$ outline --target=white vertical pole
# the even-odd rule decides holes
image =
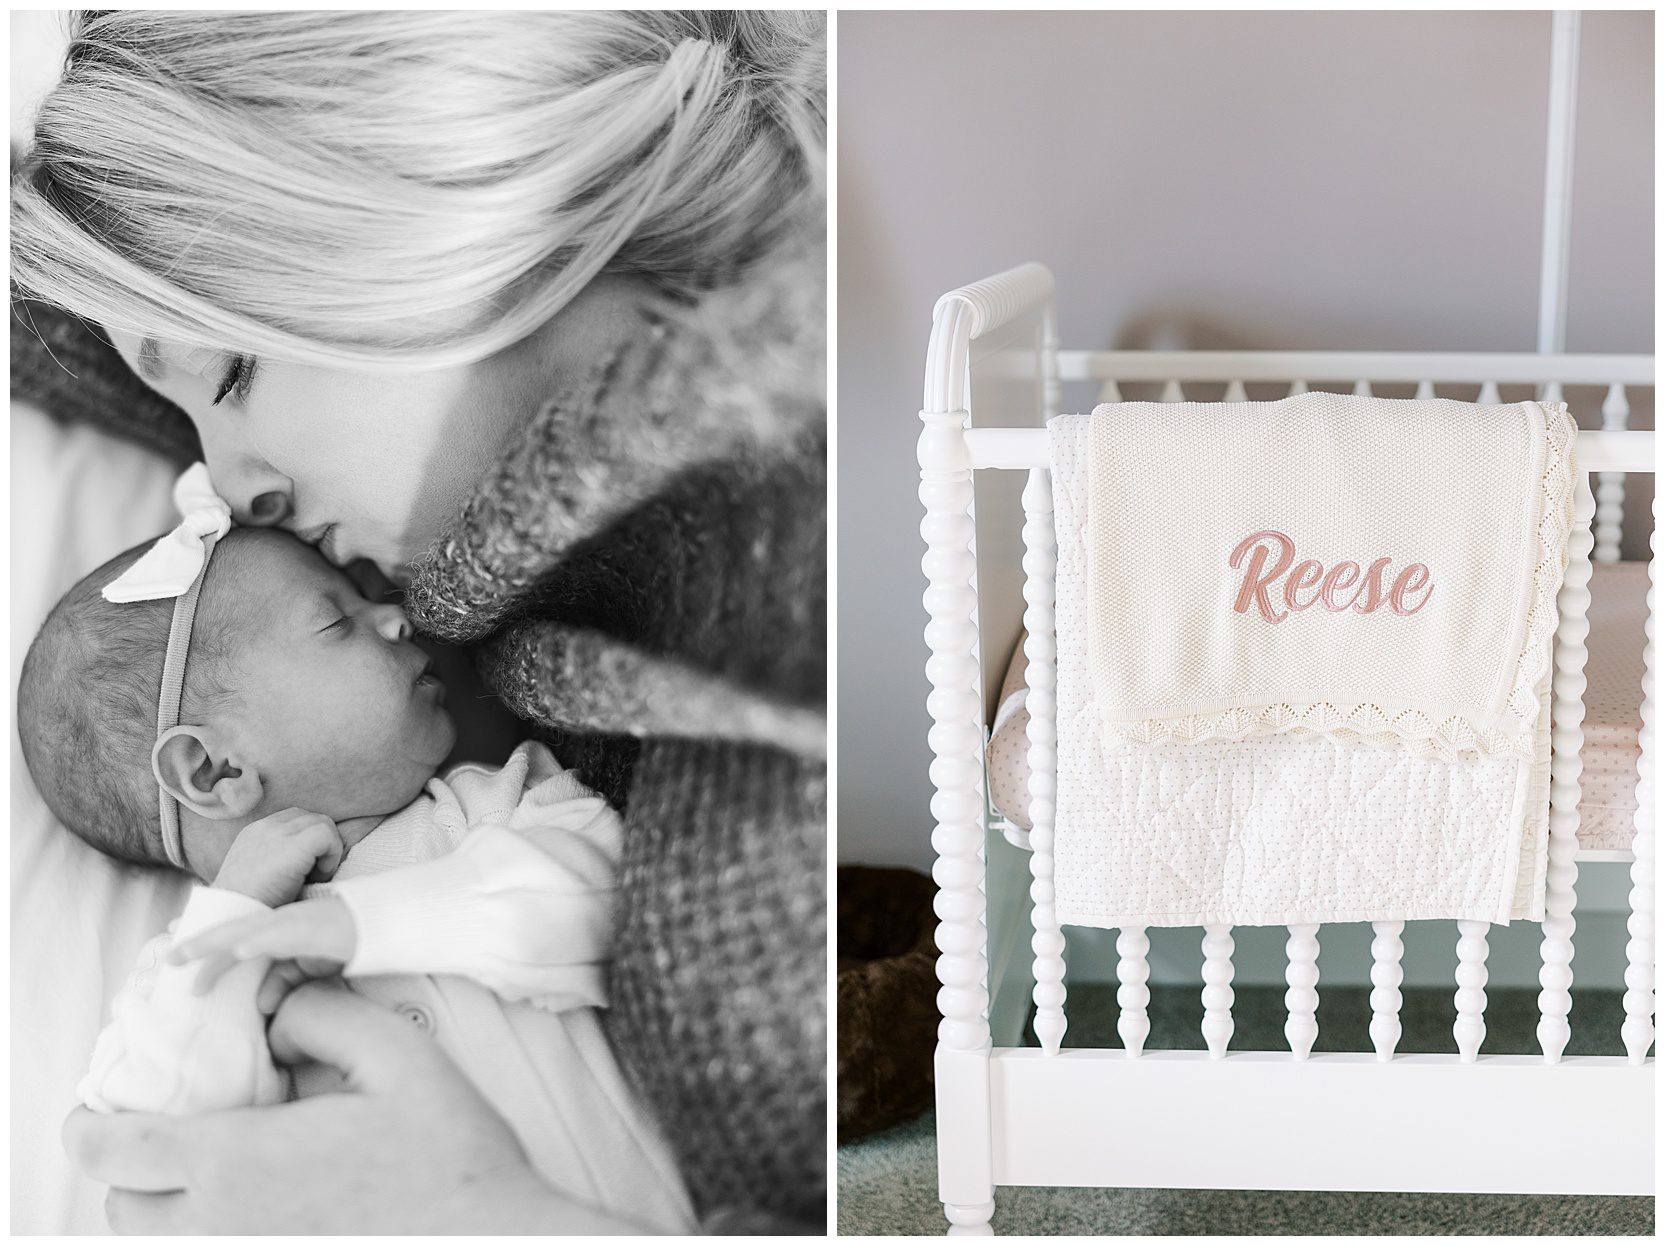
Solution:
[[[1564,350],[1565,338],[1579,39],[1579,14],[1575,11],[1555,11],[1553,15],[1548,118],[1537,350],[1541,354],[1558,354]]]
[[[982,694],[977,645],[972,466],[964,440],[966,411],[926,411],[918,446],[926,548],[922,566],[929,583],[923,599],[930,619],[924,634],[931,653],[925,672],[932,686],[926,705],[933,721],[931,732],[935,865],[937,930],[940,1025],[935,1060],[938,1119],[939,1193],[954,1235],[986,1235],[993,1208],[987,962],[982,766]]]
[[[1028,696],[1028,746],[1032,923],[1034,1030],[1046,1055],[1058,1055],[1065,1029],[1065,941],[1057,916],[1054,885],[1053,838],[1056,793],[1055,604],[1056,553],[1050,473],[1046,468],[1031,469],[1021,498],[1025,514],[1023,555]]]

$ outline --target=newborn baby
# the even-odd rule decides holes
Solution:
[[[666,1233],[693,1231],[693,1214],[665,1144],[626,1086],[597,1021],[621,827],[617,815],[535,743],[522,744],[500,769],[469,763],[435,776],[455,740],[441,685],[399,606],[373,603],[315,550],[280,530],[230,528],[227,511],[214,535],[202,521],[119,556],[81,581],[58,603],[31,647],[19,685],[18,718],[25,759],[47,803],[65,824],[99,850],[130,861],[180,868],[200,880],[172,933],[147,945],[100,1038],[80,1093],[95,1110],[204,1111],[283,1100],[293,1089],[266,1049],[265,1018],[301,978],[337,972],[432,1035],[512,1127],[544,1179],[574,1198]],[[308,1093],[329,1088],[327,1069],[295,1071]]]

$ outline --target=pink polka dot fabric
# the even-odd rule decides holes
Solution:
[[[1634,831],[1639,741],[1648,576],[1646,563],[1597,564],[1592,578],[1584,756],[1579,843],[1584,850],[1628,850]],[[1013,824],[1028,830],[1027,688],[1023,680],[1026,666],[1021,638],[1004,680],[986,758],[991,803]]]
[[[1597,564],[1591,586],[1590,633],[1587,643],[1591,653],[1587,674],[1584,760],[1579,838],[1581,848],[1628,850],[1634,834],[1639,743],[1648,568],[1644,562]]]

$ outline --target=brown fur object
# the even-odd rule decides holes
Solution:
[[[845,1142],[912,1118],[930,1106],[933,1098],[933,1061],[939,1015],[936,1007],[934,882],[916,870],[841,866],[838,871],[837,1101],[839,1142]]]

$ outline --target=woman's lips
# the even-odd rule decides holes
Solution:
[[[339,524],[332,522],[327,524],[303,531],[298,534],[303,541],[314,546],[327,560],[336,565],[344,565],[334,538]]]

